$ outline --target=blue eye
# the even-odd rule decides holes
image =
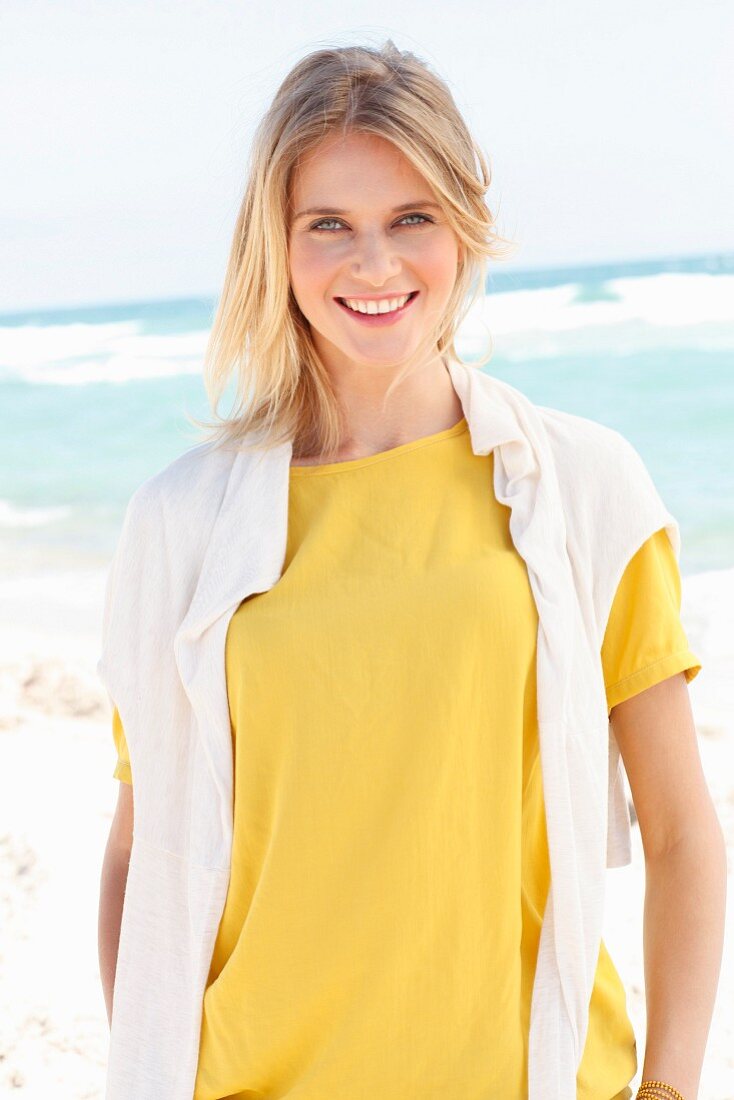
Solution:
[[[325,223],[331,223],[336,224],[338,228],[344,225],[335,218],[325,218],[311,226],[310,229],[314,231],[328,233],[335,231],[322,228]],[[409,218],[417,218],[421,221],[410,223],[413,225],[420,225],[424,223],[429,223],[433,220],[421,214],[407,214],[399,222],[404,222]]]
[[[420,218],[422,222],[426,222],[431,221],[427,217],[421,214],[410,214],[405,216],[405,218]],[[422,224],[420,222],[416,224]],[[400,220],[405,220],[404,218]],[[412,223],[415,224],[417,223]]]
[[[325,231],[321,229],[321,228],[325,222],[337,222],[338,225],[337,219],[328,218],[321,221],[310,227],[313,230]],[[327,229],[326,232],[330,232]]]

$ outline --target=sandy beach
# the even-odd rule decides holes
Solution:
[[[0,1024],[0,1095],[28,1100],[102,1100],[109,1033],[97,959],[97,913],[100,869],[119,784],[111,777],[115,762],[108,698],[95,673],[104,586],[103,572],[5,581],[0,590],[0,969],[5,1007]],[[704,665],[690,687],[704,769],[728,841],[730,873],[734,854],[734,719],[732,715],[734,652],[734,569],[684,577],[682,617],[692,647]],[[605,940],[628,991],[628,1005],[642,1058],[645,1028],[642,928],[644,861],[638,826],[633,826],[633,865],[608,872]],[[732,948],[733,909],[729,903],[727,936],[717,1004],[702,1079],[700,1100],[734,1100],[734,952]]]

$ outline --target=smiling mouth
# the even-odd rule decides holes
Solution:
[[[406,295],[396,295],[391,298],[379,300],[349,299],[342,297],[336,297],[335,301],[351,313],[364,317],[388,317],[397,315],[407,308],[419,293],[418,291],[413,291]],[[397,308],[389,309],[384,308],[385,303],[395,301],[402,302]],[[350,302],[359,303],[360,308],[347,304]]]

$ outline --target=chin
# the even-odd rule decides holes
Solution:
[[[410,349],[385,349],[381,352],[368,349],[355,349],[342,352],[346,357],[357,363],[371,364],[377,366],[391,366],[400,364],[409,359],[414,352]]]

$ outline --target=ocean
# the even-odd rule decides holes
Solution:
[[[534,401],[595,419],[622,432],[639,451],[682,534],[681,574],[732,567],[734,555],[734,255],[712,256],[516,272],[492,270],[481,306],[474,308],[462,327],[456,350],[467,362],[481,356],[491,338],[494,356],[483,369],[519,388]],[[209,412],[200,369],[215,305],[214,297],[28,311],[0,317],[0,398],[4,421],[0,442],[0,564],[5,580],[105,567],[114,548],[126,502],[138,484],[200,439],[186,414],[205,418]]]

